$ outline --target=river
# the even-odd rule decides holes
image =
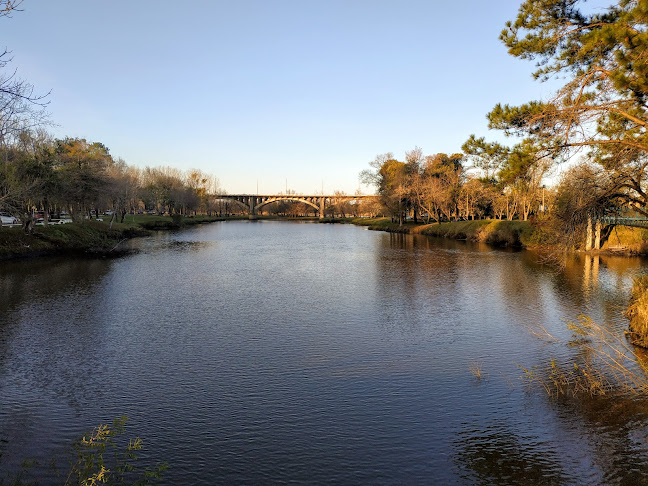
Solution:
[[[163,484],[274,484],[278,483],[353,484],[629,484],[648,481],[648,408],[640,401],[615,405],[602,400],[583,401],[551,400],[543,391],[525,386],[519,367],[544,366],[551,359],[570,360],[572,348],[540,339],[532,332],[543,327],[560,338],[569,337],[565,322],[583,312],[619,336],[628,325],[622,314],[633,278],[645,262],[635,258],[572,259],[563,271],[542,264],[533,252],[496,250],[482,245],[370,231],[349,225],[242,221],[211,224],[133,241],[140,253],[116,259],[49,258],[0,263],[0,479],[15,476],[23,459],[36,459],[29,473],[46,484],[55,481],[50,458],[64,457],[66,448],[81,433],[124,414],[128,416],[127,436],[143,438],[142,463],[168,462]],[[470,370],[479,365],[482,378]]]

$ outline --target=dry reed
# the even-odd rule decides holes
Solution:
[[[567,326],[572,332],[572,338],[565,343],[542,328],[540,332],[534,332],[537,336],[550,341],[569,345],[578,351],[570,363],[559,363],[553,358],[547,366],[541,367],[526,368],[519,366],[523,373],[524,379],[531,383],[539,384],[550,396],[576,396],[584,394],[595,396],[605,395],[611,393],[626,393],[634,395],[648,395],[648,376],[645,364],[638,360],[632,345],[620,336],[597,324],[589,317],[581,315],[574,321],[568,321]]]

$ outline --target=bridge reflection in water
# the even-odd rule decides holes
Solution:
[[[260,209],[264,206],[271,203],[281,201],[287,201],[300,202],[310,206],[318,211],[320,219],[324,218],[324,214],[325,208],[344,202],[357,202],[363,199],[372,198],[376,196],[358,195],[308,195],[286,194],[257,195],[245,194],[230,194],[217,196],[221,199],[225,199],[235,201],[247,209],[250,219],[255,219]]]

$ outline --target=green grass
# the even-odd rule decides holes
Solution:
[[[0,259],[70,251],[78,253],[110,254],[112,249],[122,240],[147,234],[147,230],[170,230],[192,225],[220,221],[248,219],[246,215],[229,217],[207,216],[188,217],[152,215],[134,215],[128,214],[123,223],[113,222],[111,227],[109,217],[103,217],[103,222],[89,221],[79,224],[37,226],[32,235],[27,235],[18,227],[11,228],[5,227],[0,228]],[[498,220],[477,220],[427,224],[408,221],[402,225],[392,222],[390,218],[349,218],[332,218],[285,218],[292,220],[298,219],[317,220],[321,222],[342,222],[365,226],[373,230],[403,233],[412,233],[438,237],[483,242],[495,246],[522,247],[550,247],[556,244],[556,236],[541,219],[534,222]],[[618,227],[612,233],[602,250],[623,251],[630,253],[648,253],[648,229]],[[278,219],[275,217],[260,217],[260,219]]]
[[[175,229],[186,226],[205,223],[238,219],[248,219],[248,216],[234,216],[226,217],[199,215],[190,217],[141,214],[129,214],[125,216],[124,223],[116,223],[120,220],[119,216],[113,223],[113,227],[124,227],[119,225],[139,226],[146,229],[153,230]],[[110,225],[110,216],[102,216],[103,222]]]
[[[530,222],[517,221],[483,220],[463,221],[427,224],[422,223],[414,224],[411,220],[404,224],[392,223],[390,218],[355,218],[348,221],[354,224],[367,226],[371,229],[403,233],[414,233],[437,237],[484,242],[497,246],[504,246],[521,247],[532,243],[534,230]]]
[[[639,254],[648,254],[648,230],[640,228],[617,226],[612,231],[607,240],[602,246],[602,250],[621,251],[628,253]]]
[[[123,240],[139,236],[149,235],[151,230],[165,230],[176,229],[186,226],[233,219],[247,219],[247,217],[237,217],[199,216],[186,218],[177,216],[143,215],[132,215],[128,214],[123,223],[113,222],[111,226],[109,216],[102,216],[103,222],[94,220],[60,225],[36,226],[31,234],[27,234],[19,227],[0,227],[0,259],[34,256],[69,252],[85,254],[106,255],[119,254],[118,244]]]
[[[70,252],[92,254],[111,254],[120,241],[137,236],[151,234],[139,226],[115,225],[111,229],[107,223],[90,221],[83,224],[74,224],[37,226],[31,234],[27,234],[19,227],[8,228],[4,227],[0,229],[0,259]]]
[[[0,256],[20,255],[41,252],[81,251],[89,253],[96,252],[104,252],[113,248],[119,241],[137,236],[148,235],[149,232],[140,227],[130,227],[126,225],[114,225],[111,229],[107,223],[90,221],[83,224],[74,224],[39,226],[35,228],[32,234],[26,234],[19,228],[3,229],[0,233]]]

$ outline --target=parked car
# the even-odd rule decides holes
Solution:
[[[0,220],[2,225],[9,225],[16,224],[18,223],[18,219],[10,215],[6,214],[1,214],[0,216]]]

